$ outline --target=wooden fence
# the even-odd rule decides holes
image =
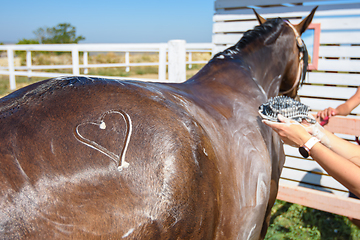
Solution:
[[[360,1],[356,3],[341,3],[335,4],[328,1],[316,1],[320,4],[312,23],[320,23],[320,40],[318,66],[317,70],[308,71],[306,83],[300,90],[301,101],[309,106],[315,112],[330,107],[335,107],[346,101],[349,97],[353,95],[360,84]],[[284,168],[281,176],[279,197],[283,199],[323,210],[345,215],[354,214],[360,219],[360,212],[351,210],[360,205],[353,205],[349,210],[344,212],[342,208],[335,209],[335,204],[344,204],[339,199],[346,200],[349,192],[345,187],[331,177],[312,159],[306,160],[301,157],[296,149],[286,146],[285,151],[287,156]],[[278,17],[287,18],[294,24],[299,23],[315,6],[311,0],[300,1],[294,0],[246,0],[242,1],[228,0],[215,0],[216,13],[213,18],[214,22],[213,29],[213,41],[217,52],[236,43],[246,31],[255,27],[258,23],[251,8],[256,8],[257,12],[265,18],[274,18]],[[360,134],[360,132],[350,131],[345,132],[336,130],[339,136],[350,141],[354,141],[354,135]],[[311,201],[319,203],[319,199],[324,200],[321,194],[328,196],[334,196],[335,201],[331,200],[332,204],[312,204]],[[349,118],[360,114],[360,107],[356,107]],[[339,125],[349,124],[340,120]],[[314,198],[307,198],[309,191]],[[322,190],[320,195],[316,194],[321,192],[308,189]],[[352,199],[356,204],[360,201]]]
[[[186,65],[199,64],[204,64],[208,61],[194,61],[191,56],[193,52],[208,52],[213,53],[215,46],[211,43],[187,43],[183,40],[172,40],[167,43],[126,44],[41,44],[19,45],[0,45],[0,51],[7,51],[8,66],[4,67],[0,67],[0,75],[9,75],[10,89],[15,89],[16,85],[15,76],[42,77],[55,77],[67,75],[80,75],[80,69],[84,69],[84,75],[87,75],[87,70],[90,68],[123,67],[127,68],[139,66],[158,66],[158,79],[137,79],[139,80],[150,81],[173,82],[182,82],[186,80]],[[55,51],[64,52],[70,52],[72,57],[72,64],[68,65],[32,65],[32,52],[37,51],[46,51],[51,52]],[[125,53],[125,62],[119,63],[93,64],[88,64],[88,56],[89,52],[121,52]],[[132,63],[129,59],[129,54],[135,52],[150,52],[159,54],[159,62]],[[14,57],[15,51],[26,51],[26,66],[14,66]],[[55,70],[60,69],[72,69],[72,74],[65,74]],[[83,64],[79,63],[79,53],[82,53],[83,59]],[[52,68],[52,72],[45,72],[41,70],[48,70]],[[186,60],[186,52],[188,55],[188,60]],[[166,73],[168,73],[168,79],[166,79]]]

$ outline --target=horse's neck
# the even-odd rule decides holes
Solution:
[[[273,56],[272,49],[268,47],[258,48],[253,48],[249,47],[249,48],[239,52],[233,51],[225,51],[217,55],[196,75],[191,79],[189,79],[189,82],[195,82],[205,88],[209,86],[216,91],[224,87],[230,88],[236,91],[241,90],[246,83],[243,81],[252,81],[256,84],[266,97],[271,97],[277,95],[284,68],[277,59],[272,59]]]
[[[263,90],[268,97],[272,97],[278,94],[279,89],[281,81],[285,68],[284,64],[280,63],[286,59],[280,60],[274,56],[273,49],[262,47],[264,48],[253,49],[249,48],[244,50],[242,56],[243,61],[249,66],[251,77]]]

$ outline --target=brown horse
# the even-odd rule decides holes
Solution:
[[[263,125],[257,113],[259,106],[270,98],[285,90],[288,96],[295,97],[302,69],[301,55],[297,42],[297,36],[306,30],[314,15],[314,11],[296,27],[281,18],[266,21],[257,15],[261,25],[250,31],[234,46],[218,54],[196,75],[182,84],[149,83],[133,81],[122,81],[83,77],[68,77],[45,80],[16,91],[0,100],[0,239],[257,239],[265,237],[271,208],[276,198],[278,181],[284,160],[282,145],[278,137],[267,126]]]

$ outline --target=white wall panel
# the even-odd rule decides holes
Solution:
[[[334,85],[353,86],[360,86],[360,74],[356,74],[336,73],[314,72],[308,72],[306,78],[305,83],[310,84],[323,84]]]

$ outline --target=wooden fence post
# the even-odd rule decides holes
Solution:
[[[88,51],[84,51],[83,54],[83,60],[84,70],[84,74],[88,74],[89,70],[87,67],[88,65]]]
[[[184,40],[171,40],[168,42],[169,50],[169,62],[168,67],[169,77],[169,81],[172,82],[180,83],[185,81],[186,79],[186,41]]]
[[[166,80],[166,45],[164,45],[159,48],[159,63],[158,74],[158,78],[160,82],[165,82]]]
[[[78,75],[80,74],[79,65],[79,53],[78,48],[75,44],[72,49],[72,61],[73,71],[73,75]]]
[[[192,53],[190,50],[188,56],[188,61],[191,62],[192,60]],[[192,64],[190,63],[188,66],[189,70],[190,69],[192,68]]]
[[[31,50],[27,50],[26,53],[26,65],[28,69],[27,71],[28,73],[28,78],[32,77],[31,76],[32,70],[31,71],[32,61],[32,55]]]
[[[130,54],[127,50],[127,52],[125,52],[125,60],[126,68],[126,72],[129,72],[130,70],[129,63],[130,65]]]
[[[9,76],[10,88],[11,90],[15,90],[16,88],[15,74],[14,57],[14,50],[11,48],[10,47],[7,51],[8,64]]]

